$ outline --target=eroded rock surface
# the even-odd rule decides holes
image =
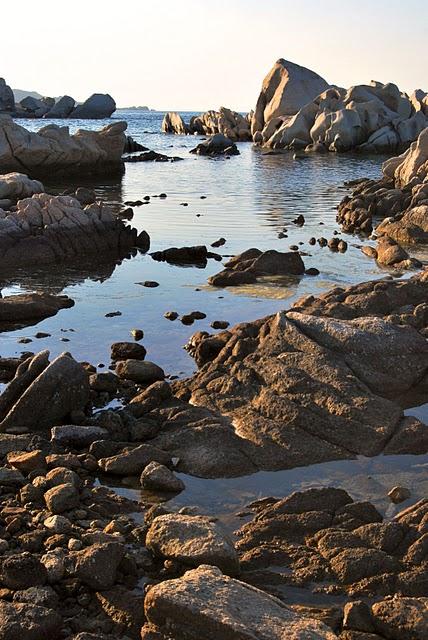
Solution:
[[[149,240],[146,231],[138,234],[137,230],[127,225],[114,214],[110,207],[101,202],[95,202],[84,207],[76,198],[69,196],[52,196],[45,193],[38,193],[29,198],[24,198],[17,203],[16,211],[6,212],[0,209],[0,256],[2,269],[69,260],[84,255],[103,255],[110,260],[112,256],[123,257],[133,248],[138,247],[145,251],[149,249]]]

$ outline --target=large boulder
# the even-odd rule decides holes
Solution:
[[[220,133],[218,133],[211,136],[206,140],[198,144],[195,148],[190,151],[190,153],[205,156],[210,156],[212,157],[226,155],[226,156],[235,155],[239,155],[239,151],[233,141]]]
[[[26,427],[32,430],[51,427],[62,420],[72,412],[84,409],[89,399],[89,386],[88,377],[84,368],[67,353],[61,354],[49,364],[48,358],[49,352],[42,352],[27,360],[19,367],[15,376],[0,396],[0,432],[17,427]]]
[[[0,78],[0,112],[13,112],[15,109],[15,100],[13,90],[8,86],[3,78]]]
[[[295,115],[299,110],[328,88],[328,83],[316,73],[304,67],[283,59],[279,59],[265,78],[262,87],[256,106],[252,120],[251,129],[253,136],[258,132],[263,130],[264,126],[271,120],[278,117]]]
[[[116,104],[113,98],[108,94],[100,94],[96,93],[91,95],[85,102],[77,106],[71,113],[69,117],[79,119],[99,119],[110,118],[116,109]]]
[[[36,117],[34,118],[43,117],[49,111],[50,107],[46,102],[40,99],[36,98],[32,96],[27,96],[20,101],[19,106],[22,110],[28,114],[28,117]]]
[[[225,640],[296,640],[334,640],[337,636],[322,623],[299,615],[276,598],[237,580],[223,575],[219,569],[204,565],[197,569],[187,572],[182,578],[166,581],[152,587],[146,596],[145,611],[148,623],[142,629],[142,639],[164,637],[185,638],[189,640],[217,640],[221,638]]]
[[[60,118],[68,118],[72,112],[75,106],[75,101],[71,96],[65,95],[60,98],[48,112],[44,114],[43,118],[53,118],[51,119]]]
[[[70,196],[52,196],[45,193],[41,193],[21,200],[17,203],[16,211],[10,212],[0,211],[0,256],[3,268],[73,260],[79,256],[96,255],[100,258],[109,259],[123,257],[134,247],[139,247],[143,250],[147,250],[147,235],[144,231],[138,234],[136,229],[125,224],[113,211],[110,207],[101,202],[95,202],[83,208],[78,200]]]
[[[6,115],[0,115],[0,172],[22,171],[23,166],[33,175],[60,173],[75,174],[102,173],[121,174],[123,170],[122,155],[126,140],[125,131],[128,125],[124,122],[115,122],[108,125],[99,131],[78,130],[75,134],[70,135],[68,127],[61,127],[52,124],[42,128],[37,132],[30,132],[13,121],[11,117]]]
[[[0,331],[9,331],[35,324],[48,317],[55,315],[62,309],[69,308],[74,306],[74,301],[66,295],[56,295],[44,293],[26,293],[0,298]]]
[[[167,112],[164,117],[162,122],[161,129],[164,133],[170,133],[174,134],[183,135],[190,133],[188,127],[184,122],[182,118],[178,113],[174,112]]]

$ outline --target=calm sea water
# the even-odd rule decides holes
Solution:
[[[350,245],[346,254],[339,254],[307,243],[311,236],[331,238],[334,230],[340,231],[335,221],[336,206],[345,194],[344,181],[365,177],[379,178],[383,158],[327,155],[293,159],[293,154],[267,154],[247,143],[239,143],[240,155],[229,160],[200,158],[188,153],[200,138],[160,134],[163,113],[122,110],[113,117],[128,121],[128,133],[150,149],[184,158],[181,163],[128,163],[122,180],[91,183],[101,197],[117,203],[166,192],[167,199],[152,198],[149,204],[134,209],[133,225],[150,233],[153,251],[175,246],[209,244],[223,236],[228,242],[217,251],[226,257],[251,248],[287,250],[289,246],[301,242],[306,267],[318,267],[320,276],[284,279],[274,283],[223,290],[206,286],[207,278],[221,269],[221,264],[211,260],[205,269],[173,266],[153,261],[148,253],[107,266],[101,261],[78,268],[52,266],[19,273],[1,282],[4,294],[30,289],[66,293],[75,300],[75,306],[31,328],[0,334],[0,356],[18,354],[21,350],[49,348],[53,356],[67,349],[78,359],[109,365],[110,343],[130,339],[131,328],[143,328],[147,358],[162,366],[171,375],[189,375],[196,367],[182,347],[195,330],[209,330],[212,320],[226,320],[232,324],[257,318],[287,307],[301,295],[320,292],[334,285],[344,285],[389,275],[361,253],[358,238],[344,236]],[[387,512],[385,497],[388,488],[400,480],[414,489],[413,500],[426,490],[428,456],[402,456],[391,458],[361,459],[354,463],[342,462],[224,481],[185,479],[187,489],[176,501],[177,505],[195,502],[203,509],[226,515],[255,497],[268,494],[284,495],[291,490],[316,484],[333,484],[347,488],[357,497],[373,498]],[[163,315],[166,310],[175,310],[181,314],[196,310],[204,311],[208,317],[189,326],[166,320]],[[111,121],[56,121],[61,126],[97,129]],[[20,337],[33,337],[37,331],[49,332],[52,336],[24,345],[16,343]],[[56,192],[79,182],[45,183],[46,189]],[[46,121],[28,120],[19,123],[33,130],[46,125]],[[305,215],[306,223],[301,229],[291,223],[299,213]],[[145,280],[156,280],[160,286],[149,290],[138,283]],[[121,310],[122,316],[106,318],[105,313]],[[285,227],[288,237],[280,239],[278,235]]]

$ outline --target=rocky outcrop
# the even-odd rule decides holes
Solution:
[[[12,89],[8,86],[3,78],[0,78],[0,112],[14,112],[15,106],[15,100],[14,95]]]
[[[254,139],[258,141],[258,136],[271,121],[279,122],[278,118],[293,116],[320,94],[328,89],[329,85],[321,76],[306,68],[284,59],[279,59],[264,79],[251,124],[251,129]]]
[[[40,175],[65,173],[69,174],[121,174],[123,170],[122,155],[126,140],[124,132],[128,125],[124,122],[116,122],[108,125],[99,131],[78,130],[75,134],[70,135],[68,127],[59,127],[55,125],[49,125],[41,129],[37,133],[28,131],[14,122],[10,116],[0,115],[0,172],[4,173],[15,171]]]
[[[164,582],[151,588],[145,600],[145,612],[148,623],[142,629],[141,640],[176,638],[216,640],[220,638],[231,640],[246,640],[252,638],[259,640],[301,640],[309,638],[313,640],[333,640],[337,637],[328,627],[318,621],[300,616],[276,598],[237,580],[223,575],[219,569],[202,564],[199,568],[189,571],[181,578]]]
[[[225,264],[225,269],[219,273],[212,276],[208,279],[208,283],[214,286],[221,287],[255,283],[258,278],[272,276],[297,275],[302,275],[305,270],[304,264],[298,252],[279,252],[275,250],[270,250],[263,252],[257,248],[252,248],[234,257]]]
[[[78,119],[99,119],[110,118],[116,109],[116,104],[112,97],[108,94],[104,94],[94,93],[85,102],[79,105],[72,111],[68,117]]]
[[[330,593],[352,598],[345,605],[336,629],[377,634],[389,639],[422,638],[428,631],[427,599],[428,593],[425,521],[428,513],[428,501],[422,500],[399,513],[392,520],[386,520],[370,502],[354,501],[345,490],[327,487],[322,487],[294,493],[282,499],[269,498],[258,501],[250,505],[255,517],[239,529],[237,546],[241,565],[241,579],[257,587],[272,593],[280,593],[282,589],[307,589],[325,596]],[[396,594],[393,599],[381,599],[390,594]]]
[[[42,193],[44,189],[43,185],[40,181],[31,179],[25,174],[14,172],[0,176],[0,208],[4,208],[8,207],[18,200],[24,198],[30,197],[37,193]]]
[[[365,153],[385,153],[406,149],[428,124],[428,110],[425,105],[425,96],[410,98],[391,83],[384,84],[372,81],[369,85],[359,85],[344,89],[327,85],[323,79],[307,69],[280,59],[265,79],[253,118],[252,125],[253,140],[258,144],[272,148],[303,149],[310,151],[324,151],[343,152],[355,150]]]
[[[17,106],[20,111],[20,115],[24,117],[40,118],[46,115],[49,111],[55,104],[55,100],[52,98],[43,98],[39,99],[31,96],[26,96],[28,97],[23,98]]]
[[[355,185],[351,196],[346,196],[339,205],[337,219],[346,232],[371,233],[377,219],[381,220],[376,229],[376,236],[387,236],[397,242],[407,244],[428,244],[428,128],[426,128],[408,150],[400,156],[389,159],[383,165],[383,178],[379,180],[361,180]]]
[[[35,430],[50,427],[70,414],[69,412],[83,410],[89,399],[89,386],[88,377],[83,367],[68,354],[64,353],[59,356],[49,363],[49,351],[44,351],[26,360],[19,366],[13,379],[8,385],[0,396],[0,431],[5,431],[16,428]]]
[[[74,306],[74,301],[66,295],[53,295],[45,293],[26,293],[0,298],[0,331],[9,331],[33,325],[46,318],[56,315],[60,310]]]
[[[241,115],[241,114],[224,107],[220,107],[219,111],[210,110],[197,116],[193,116],[187,125],[178,113],[174,112],[169,112],[165,114],[161,128],[163,132],[183,135],[186,134],[214,135],[221,134],[233,142],[251,140],[250,121],[250,117]]]
[[[0,256],[2,269],[70,260],[80,256],[97,255],[100,259],[103,255],[110,260],[113,255],[124,257],[131,249],[138,247],[144,251],[148,251],[149,245],[148,235],[144,232],[138,234],[137,230],[128,226],[112,212],[111,208],[101,202],[96,202],[83,208],[78,200],[70,196],[52,196],[43,193],[19,200],[15,211],[7,212],[0,210]]]
[[[290,311],[249,323],[245,323],[212,338],[203,333],[196,345],[196,358],[203,366],[191,379],[173,383],[175,398],[159,399],[158,405],[136,398],[131,405],[134,413],[142,402],[140,416],[155,420],[160,428],[151,443],[179,460],[177,470],[203,477],[228,477],[248,474],[260,470],[276,470],[340,459],[349,459],[358,455],[373,456],[382,453],[420,453],[428,451],[427,429],[419,420],[403,416],[403,408],[426,402],[428,387],[427,304],[428,278],[426,272],[407,281],[363,283],[347,290],[337,289],[316,299],[310,296],[300,301]]]

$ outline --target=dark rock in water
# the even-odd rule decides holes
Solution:
[[[185,488],[183,481],[179,478],[167,467],[156,462],[151,462],[143,471],[140,477],[140,482],[143,487],[151,490],[177,493],[183,491]]]
[[[81,119],[99,119],[110,118],[116,109],[116,104],[113,98],[108,94],[99,94],[95,93],[90,96],[83,104],[79,105],[73,110],[69,116],[70,118]]]
[[[67,416],[73,411],[82,410],[86,405],[89,399],[89,384],[87,375],[83,367],[67,354],[62,354],[49,363],[48,358],[50,352],[44,351],[25,361],[18,369],[14,378],[0,396],[0,430],[4,431],[17,426],[38,429],[50,427]]]
[[[223,246],[226,242],[225,238],[221,238],[211,244],[212,245],[210,246],[215,248]]]
[[[183,158],[176,156],[171,157],[151,150],[147,150],[139,155],[124,156],[122,161],[131,163],[140,162],[147,162],[151,161],[156,162],[173,162],[183,160]]]
[[[190,153],[205,156],[209,156],[213,157],[218,156],[224,156],[239,155],[240,153],[235,143],[221,133],[211,136],[206,140],[197,145]]]
[[[142,282],[136,283],[147,288],[155,288],[159,286],[159,283],[155,281],[144,281]]]
[[[214,329],[227,329],[230,323],[226,321],[225,321],[216,320],[211,323],[211,327]]]
[[[195,246],[176,248],[175,247],[166,249],[162,251],[158,251],[151,254],[153,259],[159,261],[165,261],[174,264],[185,264],[206,265],[208,254],[206,246],[202,245],[198,246]]]
[[[57,296],[44,293],[17,294],[0,299],[0,331],[7,331],[33,325],[45,318],[55,315],[62,309],[69,308],[74,306],[74,301],[66,295]]]
[[[124,153],[133,153],[143,151],[141,152],[149,151],[149,149],[143,145],[134,140],[131,136],[126,136],[126,140],[124,149]]]
[[[183,325],[190,325],[194,323],[195,319],[193,315],[191,314],[184,314],[180,319]]]
[[[319,275],[320,271],[316,268],[314,267],[312,267],[305,270],[305,275],[314,276],[315,276]]]
[[[179,314],[177,312],[173,311],[168,311],[164,313],[164,316],[165,318],[171,320],[169,321],[173,321],[177,319]]]
[[[258,278],[263,276],[294,275],[300,275],[304,273],[305,268],[302,260],[299,254],[294,252],[288,252],[284,253],[273,250],[263,252],[253,248],[233,258],[227,262],[224,270],[208,279],[209,284],[216,286],[231,286],[257,282]]]
[[[130,359],[144,360],[146,355],[146,350],[143,345],[137,344],[134,342],[116,342],[111,345],[111,359],[114,361]]]

